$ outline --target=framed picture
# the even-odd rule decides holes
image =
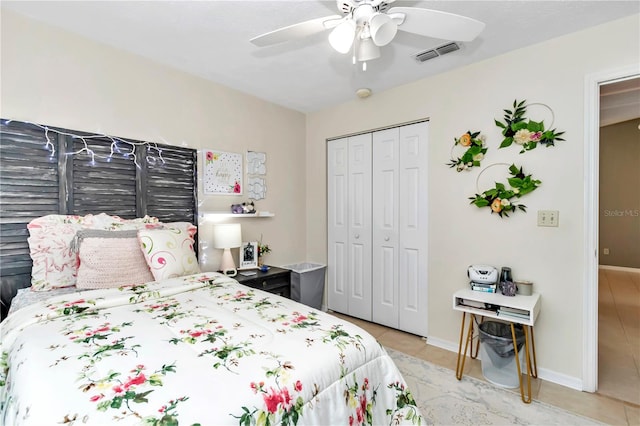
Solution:
[[[266,175],[266,153],[263,152],[247,151],[246,157],[247,163],[247,173],[251,175]]]
[[[243,158],[242,154],[210,150],[204,150],[204,169],[203,173],[204,191],[205,194],[231,195],[242,195],[243,191]]]
[[[258,242],[243,242],[240,248],[239,262],[240,266],[238,269],[249,269],[258,267]]]
[[[247,180],[247,194],[250,199],[255,200],[260,200],[265,198],[266,188],[266,184],[264,178],[250,176]]]

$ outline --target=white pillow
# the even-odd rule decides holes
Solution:
[[[200,273],[200,269],[193,249],[194,243],[192,236],[192,229],[197,229],[189,223],[190,227],[166,227],[163,229],[138,230],[138,238],[141,245],[144,256],[154,278],[158,281],[165,279]]]

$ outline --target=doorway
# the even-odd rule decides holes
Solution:
[[[600,86],[600,139],[599,166],[600,172],[599,201],[599,229],[598,326],[598,393],[613,398],[640,405],[640,375],[638,367],[640,363],[640,244],[640,207],[640,195],[637,191],[640,180],[638,165],[640,158],[640,78],[632,78]],[[625,189],[635,188],[631,193]]]
[[[583,320],[584,328],[583,365],[583,390],[590,392],[598,391],[598,366],[599,354],[598,325],[599,317],[598,313],[599,257],[598,245],[599,237],[599,176],[600,166],[599,162],[600,142],[599,138],[600,130],[600,112],[601,88],[610,85],[640,79],[637,66],[631,66],[588,76],[585,82],[585,221],[585,283]]]

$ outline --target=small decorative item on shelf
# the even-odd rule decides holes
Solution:
[[[485,143],[486,137],[478,132],[474,132],[468,131],[460,137],[456,139],[451,151],[451,160],[447,164],[451,168],[455,167],[458,172],[465,170],[469,171],[471,168],[480,166],[480,162],[483,160],[487,150]],[[458,145],[467,148],[464,154],[456,159],[454,159],[453,150]]]
[[[501,217],[505,216],[508,217],[508,213],[514,212],[518,209],[526,213],[526,206],[522,204],[516,204],[510,201],[514,198],[519,198],[528,193],[533,191],[541,184],[540,180],[531,179],[531,175],[525,175],[521,166],[520,169],[513,164],[509,167],[509,172],[513,176],[507,180],[510,186],[508,190],[505,184],[497,182],[494,188],[478,193],[473,197],[469,197],[471,204],[475,204],[479,208],[486,207],[490,207],[492,213],[497,213]],[[497,163],[486,167],[478,176],[478,180],[482,173],[490,167],[497,165],[508,165],[503,163]],[[479,183],[477,179],[476,185]]]
[[[552,118],[550,127],[553,127],[554,117],[553,111],[549,106],[539,103],[534,103],[527,105],[525,100],[519,102],[515,99],[513,105],[513,110],[509,110],[505,109],[504,123],[494,119],[496,125],[503,129],[501,134],[505,137],[499,148],[509,147],[513,142],[523,147],[520,153],[535,149],[539,143],[549,147],[554,145],[555,141],[563,141],[565,140],[561,137],[565,132],[557,132],[556,129],[545,130],[544,121],[537,122],[532,120],[527,120],[524,116],[528,106],[538,105],[547,108],[551,113]]]
[[[255,206],[253,201],[249,202],[251,203],[233,204],[231,206],[231,212],[234,214],[252,214],[256,213],[256,211]]]

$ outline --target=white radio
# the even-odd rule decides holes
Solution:
[[[471,265],[468,269],[468,276],[472,282],[480,283],[485,284],[495,284],[498,280],[498,272],[496,268],[492,266],[486,265]]]

